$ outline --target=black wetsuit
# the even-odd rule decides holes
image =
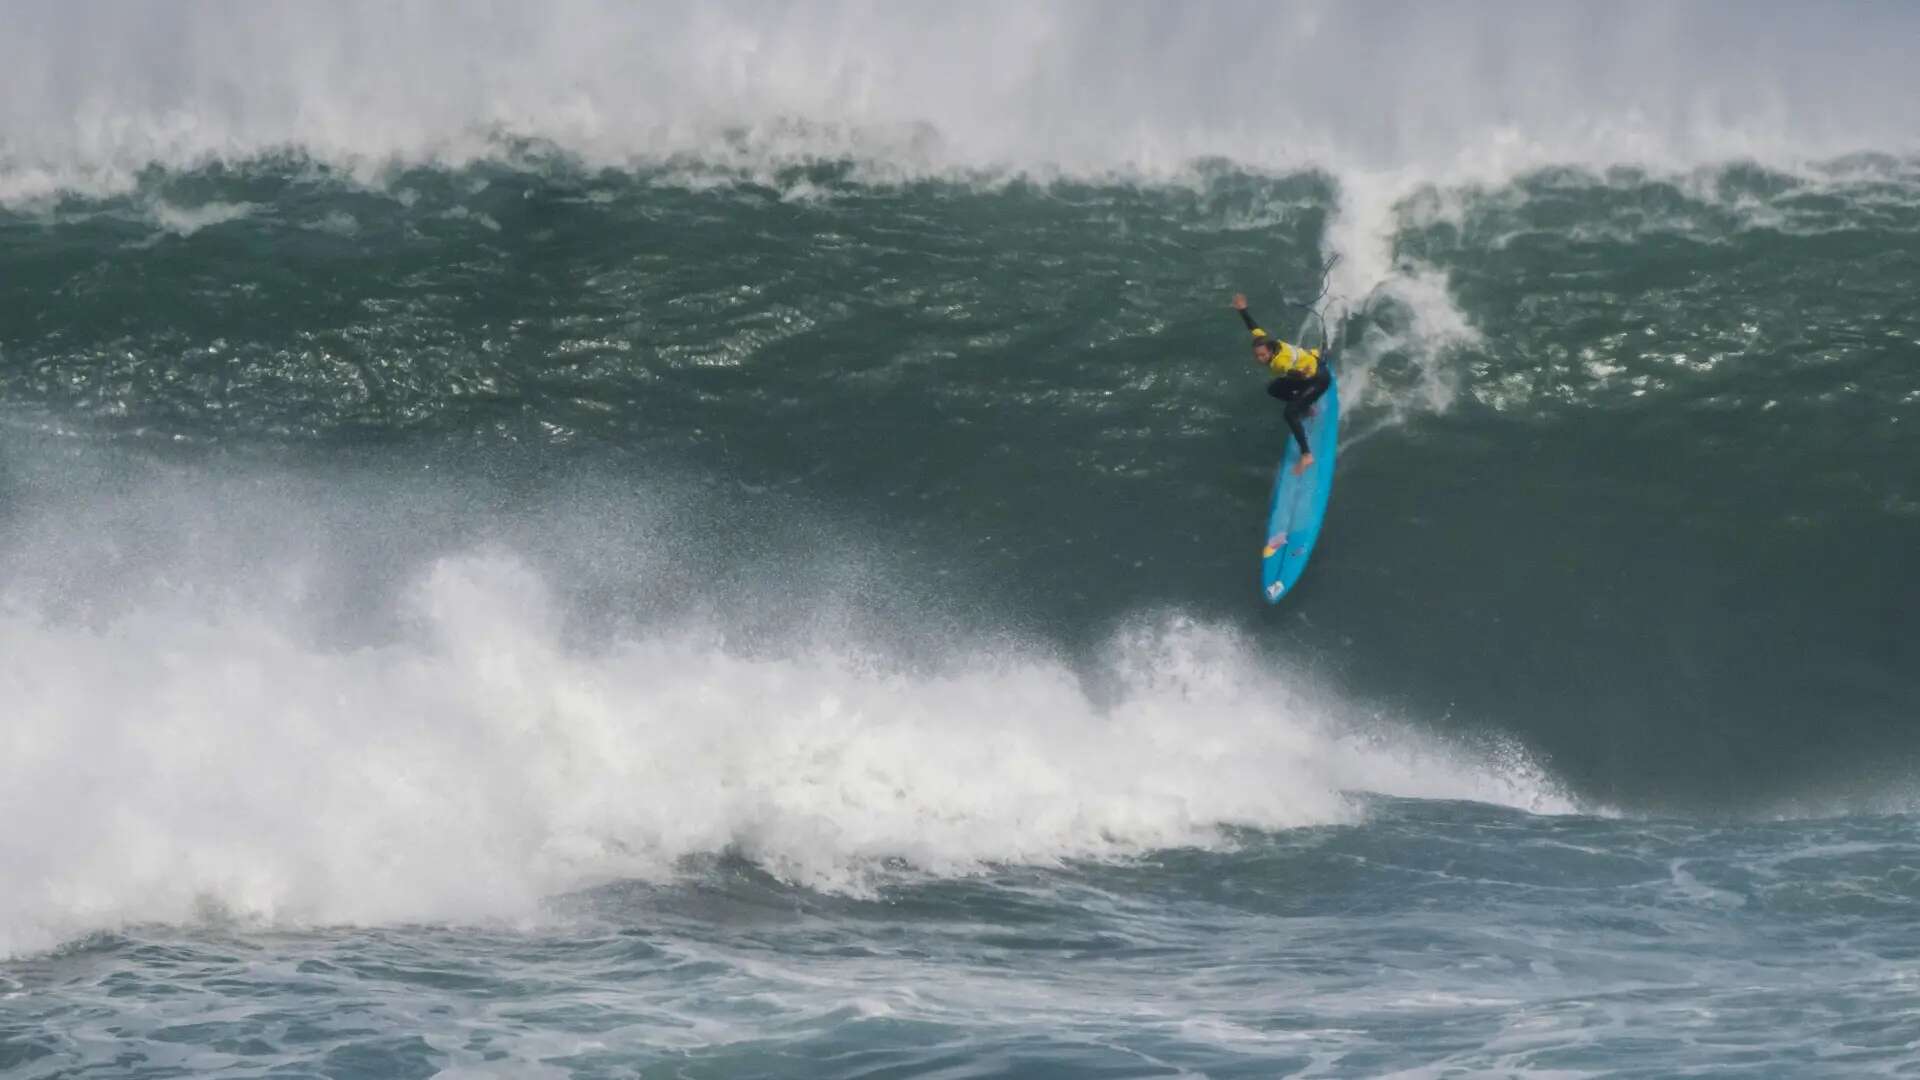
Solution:
[[[1326,356],[1322,355],[1316,364],[1315,375],[1308,377],[1291,374],[1275,377],[1268,384],[1267,391],[1269,395],[1286,403],[1283,416],[1301,450],[1303,456],[1312,453],[1302,422],[1311,413],[1313,405],[1331,387],[1332,379]],[[1256,340],[1263,340],[1275,347],[1280,343],[1260,327],[1246,308],[1239,312],[1249,330],[1254,333]]]

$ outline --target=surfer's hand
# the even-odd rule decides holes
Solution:
[[[1232,300],[1232,307],[1236,310],[1243,311],[1248,307],[1247,300],[1244,294],[1236,294]]]
[[[1294,470],[1295,476],[1302,476],[1305,472],[1313,463],[1314,459],[1312,453],[1302,454]]]

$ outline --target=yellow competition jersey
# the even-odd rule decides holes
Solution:
[[[1319,350],[1301,348],[1273,338],[1257,327],[1252,332],[1255,343],[1266,342],[1274,350],[1268,365],[1271,373],[1277,376],[1312,378],[1318,373],[1320,355]]]

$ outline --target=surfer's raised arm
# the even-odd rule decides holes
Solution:
[[[1232,306],[1239,314],[1248,329],[1257,342],[1270,336],[1260,327],[1248,309],[1247,301],[1244,294],[1237,294],[1233,297]]]

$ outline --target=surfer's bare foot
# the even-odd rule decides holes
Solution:
[[[1295,476],[1302,476],[1313,463],[1314,459],[1312,454],[1308,453],[1301,456],[1294,470]]]

